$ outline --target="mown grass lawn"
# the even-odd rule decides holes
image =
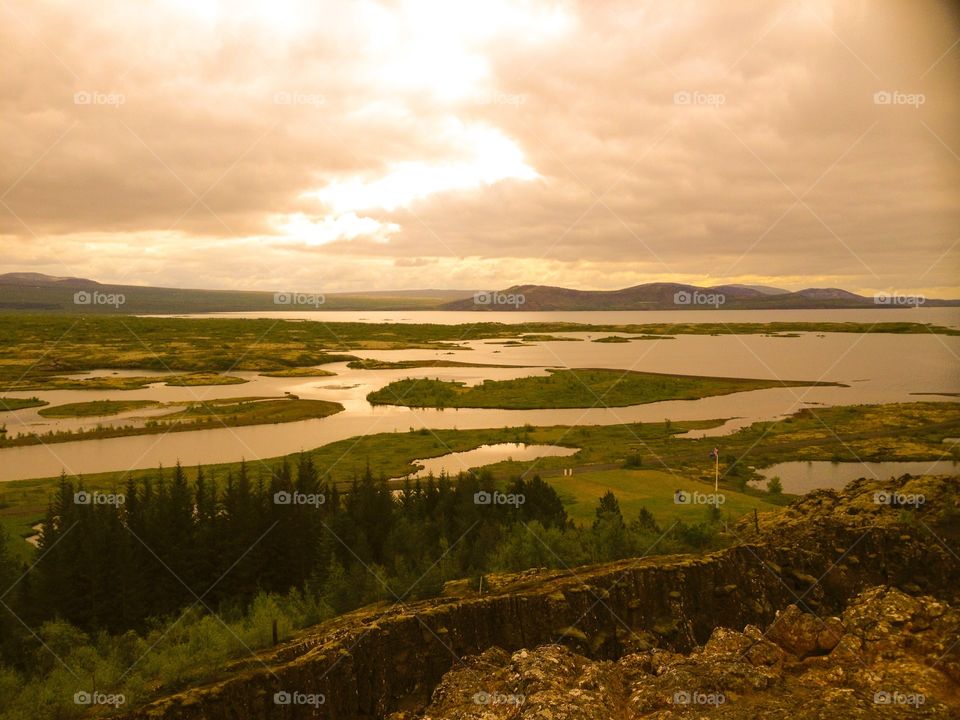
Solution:
[[[626,523],[636,518],[642,507],[646,507],[654,516],[659,525],[665,529],[677,518],[689,523],[698,523],[707,519],[708,509],[705,505],[687,505],[674,503],[674,492],[679,489],[690,493],[713,494],[713,485],[658,470],[615,469],[606,471],[577,473],[571,476],[549,477],[548,481],[562,497],[568,514],[576,523],[589,524],[593,522],[598,501],[609,489],[615,494]],[[744,514],[774,509],[779,506],[767,502],[761,497],[742,494],[721,486],[720,491],[726,501],[720,507],[725,517],[737,518]]]

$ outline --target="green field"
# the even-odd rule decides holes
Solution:
[[[713,485],[661,470],[614,469],[605,471],[577,473],[571,476],[550,477],[550,483],[562,497],[567,512],[571,519],[581,524],[588,524],[593,521],[598,499],[609,490],[616,494],[624,518],[635,518],[642,507],[646,507],[661,527],[666,528],[676,519],[693,524],[704,521],[708,511],[704,504],[678,504],[674,502],[674,492],[679,489],[688,493],[713,494]],[[778,506],[769,502],[764,497],[724,488],[720,492],[725,501],[719,506],[724,517],[737,518],[748,512],[774,509]]]
[[[375,405],[401,405],[411,407],[454,408],[492,408],[515,409],[617,407],[669,400],[692,399],[774,387],[787,387],[838,384],[833,383],[688,376],[605,369],[578,369],[574,370],[549,370],[548,375],[498,381],[486,380],[480,385],[469,386],[462,382],[425,379],[407,379],[396,381],[367,395],[368,402]]]

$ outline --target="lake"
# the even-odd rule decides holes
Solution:
[[[242,386],[169,387],[159,384],[135,391],[59,391],[10,393],[11,398],[37,396],[53,404],[108,399],[147,399],[165,402],[184,402],[240,396],[282,396],[286,391],[304,398],[342,402],[346,411],[326,418],[276,425],[248,426],[0,449],[0,481],[57,475],[63,469],[72,474],[172,465],[179,460],[188,465],[245,459],[253,462],[363,434],[400,431],[423,427],[467,429],[525,425],[596,424],[724,419],[724,426],[693,434],[721,436],[756,421],[778,418],[805,407],[899,402],[956,400],[936,393],[960,393],[960,336],[803,333],[798,337],[767,337],[760,335],[689,335],[619,344],[589,342],[597,333],[569,333],[580,342],[558,341],[509,346],[482,340],[462,342],[457,350],[382,350],[353,352],[358,356],[388,360],[435,359],[534,366],[522,368],[447,367],[404,370],[353,370],[340,363],[323,366],[337,376],[310,378],[266,378],[250,372],[234,373],[250,381]],[[365,396],[396,379],[411,377],[441,378],[471,383],[545,373],[548,367],[600,367],[679,374],[837,381],[849,387],[775,388],[696,400],[661,402],[628,407],[554,410],[425,409],[385,406],[371,407]],[[665,314],[685,322],[702,316],[760,322],[774,319],[825,320],[901,319],[904,315],[927,322],[946,324],[948,316],[956,319],[957,308],[922,308],[914,310],[796,311],[688,311]],[[0,414],[10,433],[96,426],[117,418],[47,419],[32,409]],[[552,320],[619,322],[658,321],[659,312],[616,313],[534,313]],[[435,316],[452,323],[457,315],[467,315],[474,321],[505,314],[519,321],[521,313],[409,313],[396,313],[412,322]],[[131,424],[154,412],[132,411],[120,419]],[[344,321],[350,313],[322,313]],[[373,320],[382,320],[384,313],[362,313]]]
[[[215,317],[302,320],[334,322],[468,324],[480,322],[496,322],[510,324],[533,322],[569,322],[587,324],[611,324],[745,322],[761,323],[766,322],[918,322],[960,327],[960,307],[878,308],[851,309],[728,310],[724,309],[623,311],[583,311],[567,312],[545,311],[369,311],[277,311],[186,314],[173,316],[198,318]]]
[[[841,489],[850,481],[861,478],[882,479],[901,476],[905,474],[918,475],[953,475],[960,474],[960,462],[952,460],[940,460],[938,461],[882,462],[841,462],[819,461],[795,461],[780,463],[757,471],[767,480],[776,477],[780,477],[784,492],[795,494],[803,494],[816,489]],[[767,484],[762,481],[757,484],[763,488]]]
[[[437,478],[442,474],[453,475],[486,465],[508,460],[523,461],[545,457],[570,456],[576,453],[579,449],[559,446],[516,443],[499,443],[491,445],[484,445],[469,451],[451,453],[438,457],[412,460],[413,464],[422,468],[417,472],[404,477],[417,478],[425,478],[432,474]]]

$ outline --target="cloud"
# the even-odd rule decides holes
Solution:
[[[409,268],[428,260],[448,287],[498,287],[526,281],[609,288],[657,279],[753,281],[796,287],[818,283],[867,288],[955,288],[960,256],[960,154],[956,11],[950,3],[850,2],[619,2],[585,5],[563,2],[340,2],[179,0],[134,6],[12,1],[1,9],[0,60],[8,70],[0,78],[0,237],[4,250],[0,270],[49,269],[55,273],[192,286],[246,287],[252,274],[279,287],[400,288],[424,284]]]

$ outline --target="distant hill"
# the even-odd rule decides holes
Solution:
[[[754,285],[732,284],[728,287],[752,289],[765,294],[775,295],[786,294],[790,292],[790,291],[784,289],[762,285]]]
[[[107,284],[84,278],[51,276],[32,272],[0,274],[0,311],[35,311],[97,313],[156,314],[336,310],[367,311],[440,310],[463,311],[504,310],[539,311],[732,309],[788,309],[905,307],[902,303],[876,304],[873,297],[866,297],[836,288],[811,288],[793,292],[765,286],[732,284],[707,287],[676,283],[649,283],[612,291],[590,291],[531,284],[514,286],[501,291],[480,293],[463,290],[405,290],[318,294],[284,292],[187,289]],[[960,305],[960,301],[927,300],[925,306]]]
[[[794,292],[761,286],[750,286],[733,284],[707,287],[676,283],[649,283],[618,290],[606,291],[589,291],[539,285],[519,285],[495,292],[480,293],[476,296],[447,303],[442,308],[448,310],[482,310],[565,311],[726,309],[801,309],[905,307],[901,303],[877,304],[873,297],[866,297],[837,288],[811,288]],[[950,301],[925,299],[925,306],[960,305],[960,301]]]
[[[368,311],[437,309],[445,303],[472,296],[473,292],[464,290],[411,290],[321,294],[321,290],[297,292],[243,291],[188,289],[106,284],[83,278],[50,276],[38,273],[0,273],[0,311],[35,311],[146,314],[174,314],[220,312],[246,312],[336,310]],[[87,293],[78,297],[79,303],[74,300],[77,293]],[[120,295],[123,304],[117,303]]]

